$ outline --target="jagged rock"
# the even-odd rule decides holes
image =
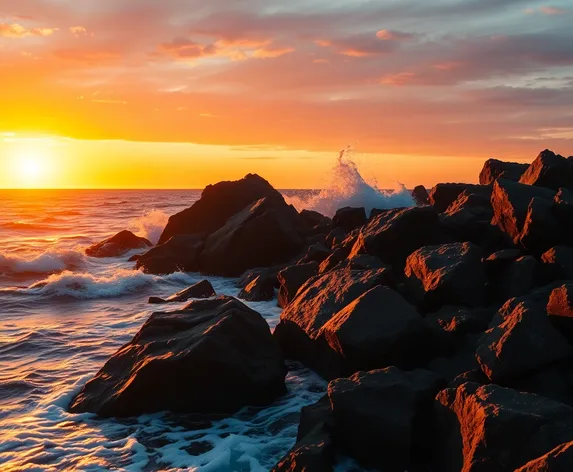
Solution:
[[[439,326],[440,329],[455,334],[456,337],[462,338],[471,333],[482,333],[486,331],[493,316],[493,311],[489,308],[480,307],[472,309],[464,306],[445,306],[435,312],[427,314],[425,318],[427,322]]]
[[[384,217],[386,220],[397,213],[403,209],[404,208],[385,209],[381,209],[373,208],[370,213],[368,221],[370,221],[380,215],[384,215]]]
[[[214,232],[223,226],[229,218],[254,202],[266,197],[284,202],[283,196],[277,191],[263,178],[255,174],[249,174],[240,180],[220,182],[214,185],[207,186],[202,193],[201,198],[189,208],[170,217],[169,221],[160,238],[159,245],[176,235],[183,234],[206,234]]]
[[[436,444],[434,451],[434,469],[443,472],[505,472],[512,471],[562,443],[573,439],[573,408],[568,406],[536,395],[519,392],[494,385],[483,386],[473,383],[465,383],[457,388],[443,390],[436,398],[436,428],[433,433]]]
[[[430,202],[429,198],[429,194],[426,188],[422,185],[418,185],[413,189],[412,194],[412,199],[413,197],[415,203],[420,206],[424,205],[428,205]]]
[[[349,233],[341,228],[335,228],[326,236],[326,243],[329,248],[333,249],[345,240]]]
[[[495,253],[489,256],[484,262],[486,273],[489,283],[489,288],[491,296],[494,300],[505,301],[513,297],[518,297],[524,295],[533,289],[537,278],[538,268],[539,264],[535,258],[531,256],[521,256],[521,251],[517,249],[506,249]]]
[[[205,247],[200,256],[200,268],[202,272],[209,274],[232,277],[241,275],[247,269],[257,267],[269,267],[289,260],[297,254],[303,247],[303,240],[298,230],[299,225],[298,214],[294,208],[281,201],[265,198],[252,204],[229,219],[223,227],[208,236],[205,242]]]
[[[564,246],[559,246],[551,249],[543,254],[541,259],[546,273],[546,277],[550,280],[573,280],[573,248]]]
[[[180,271],[183,272],[193,272],[198,270],[198,257],[204,246],[204,236],[200,235],[179,235],[171,238],[166,242],[153,248],[139,257],[136,263],[136,268],[141,269],[146,273],[162,275]]]
[[[321,233],[328,232],[332,225],[332,220],[316,211],[306,210],[302,210],[300,213],[300,218],[307,227],[312,229],[312,232],[317,233]]]
[[[485,163],[479,177],[479,183],[482,185],[489,185],[495,182],[499,177],[514,182],[518,182],[525,171],[528,169],[529,165],[519,163],[502,161],[495,159],[488,159]]]
[[[492,192],[488,186],[484,186],[472,184],[458,183],[439,183],[430,191],[429,198],[430,204],[434,206],[438,213],[442,213],[446,211],[449,206],[465,191],[471,194],[483,194],[488,195]]]
[[[480,248],[470,243],[454,243],[435,246],[429,246],[421,248],[410,255],[406,262],[405,273],[411,297],[418,305],[429,311],[438,309],[444,305],[455,305],[478,306],[483,304],[485,300],[485,273],[482,262],[482,252]]]
[[[561,227],[565,234],[568,241],[573,241],[573,193],[566,189],[560,188],[554,199],[553,212]]]
[[[491,383],[480,368],[470,370],[459,375],[452,380],[448,384],[448,388],[452,388],[454,389],[463,385],[469,382],[478,384],[483,385],[487,385]]]
[[[554,289],[551,293],[547,306],[547,313],[553,325],[573,344],[573,283],[569,283]]]
[[[366,224],[367,220],[366,212],[363,207],[358,208],[346,207],[338,210],[332,220],[333,227],[338,227],[343,229],[346,231],[351,231]]]
[[[414,207],[405,209],[386,215],[379,215],[361,230],[351,252],[352,255],[369,254],[378,257],[384,262],[391,265],[397,272],[401,272],[404,266],[406,258],[413,252],[421,247],[444,242],[444,236],[436,210],[430,206],[424,207]]]
[[[571,187],[571,176],[570,165],[567,159],[560,155],[558,155],[549,150],[544,150],[538,156],[521,177],[519,182],[523,184],[548,188],[556,191],[561,187]]]
[[[274,285],[272,280],[263,275],[259,275],[246,286],[239,294],[240,299],[248,301],[269,301],[273,299],[275,295]]]
[[[139,237],[129,231],[121,231],[121,232],[105,240],[91,246],[86,249],[85,252],[89,257],[99,258],[118,257],[123,255],[132,250],[139,249],[149,248],[153,246],[153,244],[145,238]]]
[[[310,246],[307,250],[303,257],[297,262],[297,266],[298,265],[315,262],[320,264],[330,256],[331,252],[323,243],[317,243]]]
[[[182,310],[166,313],[153,313],[133,339],[113,355],[93,379],[89,381],[73,399],[69,407],[71,413],[92,412],[105,417],[125,417],[167,410],[179,413],[231,414],[248,405],[260,406],[267,405],[286,392],[284,381],[286,370],[280,349],[272,337],[268,325],[262,316],[235,299],[223,296],[215,299],[192,302]]]
[[[463,338],[458,338],[458,343],[454,351],[431,360],[426,367],[427,369],[437,373],[443,377],[449,382],[468,371],[480,370],[480,367],[475,357],[475,347],[480,335],[467,335]]]
[[[149,303],[157,304],[181,302],[185,302],[192,298],[199,299],[209,298],[217,295],[209,280],[203,280],[165,299],[157,297],[152,297],[149,299]]]
[[[535,197],[531,200],[523,228],[519,237],[519,244],[525,249],[530,252],[540,255],[549,249],[562,243],[565,239],[564,234],[560,225],[553,214],[553,202],[547,200],[543,198]]]
[[[558,446],[542,456],[529,462],[515,471],[516,472],[571,472],[573,469],[573,441],[569,441]]]
[[[318,274],[319,265],[315,262],[309,262],[311,263],[302,264],[289,267],[278,273],[278,278],[280,286],[278,297],[278,305],[284,309],[294,298],[300,288],[312,277]]]
[[[277,277],[279,272],[288,266],[288,262],[287,264],[280,264],[276,266],[271,267],[250,269],[244,272],[241,276],[237,281],[236,286],[242,289],[246,288],[253,281],[260,276],[263,278],[268,279],[274,288],[279,288],[279,283]]]
[[[434,373],[423,370],[403,372],[394,367],[368,372],[358,372],[349,378],[342,378],[332,381],[328,388],[328,395],[331,403],[335,427],[335,436],[341,447],[365,467],[371,467],[390,472],[404,472],[420,462],[425,462],[431,448],[428,438],[431,428],[430,416],[434,397],[441,387],[442,379]]]

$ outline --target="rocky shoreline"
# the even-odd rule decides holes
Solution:
[[[165,299],[153,298],[151,303],[189,302],[183,309],[154,313],[133,339],[116,353],[70,403],[69,411],[123,417],[166,410],[206,415],[230,415],[247,405],[266,406],[285,393],[285,358],[298,360],[330,382],[327,394],[318,404],[302,409],[297,443],[273,471],[331,471],[339,451],[356,459],[361,466],[385,471],[482,472],[573,471],[573,157],[565,158],[546,149],[530,166],[491,159],[485,163],[477,184],[440,183],[428,192],[421,185],[412,192],[416,207],[385,209],[343,208],[331,219],[312,211],[297,212],[265,179],[251,174],[239,181],[209,185],[195,205],[171,217],[157,246],[134,258],[137,268],[152,275],[184,271],[238,278],[242,299],[252,301],[273,299],[278,289],[278,303],[284,310],[273,334],[262,317],[235,298],[216,295],[207,281]],[[123,232],[87,250],[93,257],[108,257],[112,252],[149,247],[149,242]]]

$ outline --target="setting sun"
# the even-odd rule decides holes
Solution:
[[[10,182],[10,187],[19,187],[26,188],[43,187],[49,184],[52,168],[54,164],[52,159],[53,151],[49,144],[43,140],[22,138],[22,139],[13,138],[12,140],[8,140],[8,147],[6,151],[7,161],[7,176]]]

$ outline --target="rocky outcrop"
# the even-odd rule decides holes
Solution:
[[[490,193],[491,189],[487,186],[484,186],[472,184],[458,183],[439,183],[431,191],[429,195],[429,201],[439,213],[446,211],[449,206],[464,192],[472,194],[478,194],[482,193],[486,195]]]
[[[172,303],[181,302],[185,302],[193,298],[198,299],[203,299],[216,296],[216,292],[211,284],[208,280],[203,280],[165,299],[157,297],[150,297],[149,303],[156,304]]]
[[[254,202],[266,197],[272,199],[285,202],[282,195],[277,191],[263,178],[255,174],[249,174],[242,179],[235,181],[220,182],[214,185],[207,186],[202,193],[201,198],[189,208],[170,217],[169,221],[160,238],[159,244],[166,242],[173,236],[181,234],[207,234],[215,231],[222,227],[229,218]]]
[[[539,197],[534,197],[530,202],[522,231],[518,238],[519,245],[529,252],[540,255],[549,249],[560,244],[566,240],[560,223],[555,217],[553,211],[553,202]]]
[[[550,280],[573,280],[573,248],[564,246],[559,246],[557,247],[553,247],[543,254],[541,259],[546,277]]]
[[[264,406],[270,403],[286,391],[284,381],[286,370],[280,350],[262,316],[232,297],[220,297],[212,300],[194,301],[182,310],[166,313],[154,313],[130,342],[113,355],[93,379],[89,381],[73,399],[68,410],[73,413],[92,412],[105,417],[125,417],[167,410],[180,413],[231,414],[248,405]]]
[[[346,207],[338,210],[332,220],[333,227],[341,228],[346,231],[352,231],[352,230],[362,226],[366,223],[367,219],[366,212],[363,207],[357,208],[350,207]]]
[[[287,268],[278,273],[278,279],[280,286],[278,297],[278,305],[284,309],[294,298],[300,288],[313,276],[317,275],[319,267],[318,263],[314,262],[310,262],[305,264],[300,264],[293,266]]]
[[[569,441],[558,446],[546,454],[529,462],[515,471],[516,472],[569,472],[573,470],[573,441]]]
[[[91,246],[85,250],[86,255],[90,257],[98,258],[119,257],[133,250],[150,248],[154,245],[145,238],[139,237],[129,231],[121,231],[121,232],[112,237]]]
[[[208,236],[205,242],[205,246],[200,256],[200,266],[201,272],[208,274],[232,277],[241,275],[248,268],[272,266],[289,260],[302,250],[304,242],[299,232],[299,225],[298,214],[294,207],[288,205],[281,200],[265,198],[252,204],[229,219],[223,227]]]
[[[198,257],[204,246],[204,235],[178,235],[173,237],[166,242],[155,247],[139,257],[136,263],[136,268],[140,269],[146,273],[161,275],[176,272],[191,272],[198,271],[199,266]]]
[[[273,282],[270,278],[260,275],[252,280],[239,294],[239,298],[243,300],[256,302],[259,301],[269,301],[273,299],[275,295],[275,291]]]
[[[561,187],[570,187],[572,184],[572,179],[573,175],[570,168],[570,163],[565,157],[556,154],[549,150],[543,150],[520,178],[520,183],[535,186],[548,188],[556,191]]]
[[[482,261],[483,254],[480,248],[470,243],[452,243],[443,245],[423,247],[410,255],[406,262],[405,273],[410,296],[418,305],[428,311],[435,310],[444,305],[455,305],[478,306],[485,303],[485,288],[486,284],[485,273]]]
[[[482,185],[489,185],[494,183],[499,177],[509,181],[518,182],[523,174],[528,168],[529,164],[524,164],[512,162],[506,162],[495,159],[488,159],[485,163],[483,168],[479,176],[479,183]]]
[[[531,256],[522,256],[520,249],[506,249],[495,253],[491,255],[484,261],[484,265],[489,283],[489,293],[492,300],[503,302],[510,298],[522,296],[534,288],[538,275],[539,269],[539,265],[536,259]]]
[[[411,195],[416,205],[420,206],[427,205],[430,203],[429,196],[429,194],[426,188],[422,185],[417,185],[413,190]]]

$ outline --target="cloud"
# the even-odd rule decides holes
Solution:
[[[384,30],[384,34],[379,31],[377,34],[369,33],[333,39],[321,39],[315,40],[315,44],[321,47],[327,47],[332,48],[339,54],[352,57],[364,57],[388,54],[398,49],[400,40],[405,39],[405,33],[394,33]]]
[[[57,28],[38,27],[32,28],[27,28],[17,23],[10,24],[6,23],[0,23],[0,37],[11,38],[22,38],[32,36],[46,37],[52,35],[59,30]]]
[[[543,6],[536,8],[527,8],[524,12],[530,15],[538,13],[548,16],[553,16],[566,14],[568,10],[561,8],[549,6]]]
[[[415,37],[413,34],[404,32],[397,31],[393,31],[382,29],[384,30],[379,30],[376,34],[377,38],[384,41],[392,41],[409,40]]]
[[[74,36],[77,38],[88,36],[94,36],[94,32],[90,33],[85,26],[73,26],[69,28],[69,32]]]

